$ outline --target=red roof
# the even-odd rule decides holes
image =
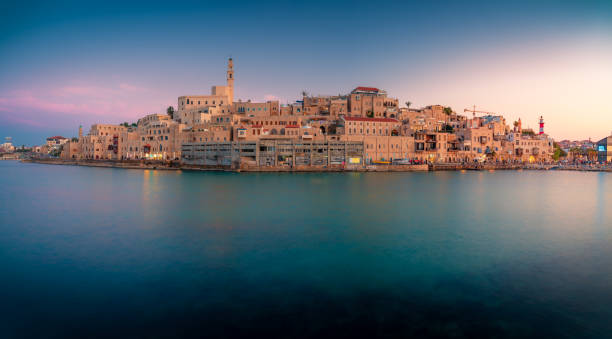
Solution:
[[[66,139],[65,137],[61,136],[53,136],[46,139],[49,140],[62,139]]]
[[[370,87],[360,87],[362,86],[355,88],[354,91],[362,91],[375,92],[379,92],[379,90],[378,88]]]
[[[299,125],[286,125],[285,128],[299,128]]]
[[[264,125],[251,125],[252,128],[260,128]]]
[[[391,122],[398,123],[399,121],[400,120],[389,118],[375,118],[355,117],[344,117],[344,120],[349,121],[353,121],[372,122]]]

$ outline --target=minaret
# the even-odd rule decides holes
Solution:
[[[78,133],[79,139],[80,140],[81,140],[83,136],[82,125],[81,126],[80,124]]]
[[[233,104],[234,90],[234,78],[233,63],[233,59],[229,58],[228,62],[227,79],[228,92],[229,100],[229,104]]]
[[[543,116],[540,117],[539,126],[539,133],[540,135],[544,134],[544,123]]]
[[[522,123],[520,118],[519,117],[518,124],[518,133],[522,133]]]

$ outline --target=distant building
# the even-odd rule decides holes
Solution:
[[[68,141],[69,139],[62,136],[54,136],[46,139],[46,144],[51,147],[59,145],[62,145]]]
[[[598,162],[608,163],[612,163],[612,135],[598,141],[596,144],[597,149],[597,158]]]

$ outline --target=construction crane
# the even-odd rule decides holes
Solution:
[[[475,117],[476,113],[486,114],[493,115],[497,114],[493,112],[481,111],[476,110],[476,106],[474,104],[473,109],[464,109],[464,112],[471,112],[473,113],[473,117]]]

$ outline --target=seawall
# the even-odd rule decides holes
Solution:
[[[594,167],[575,165],[543,164],[495,164],[465,163],[405,165],[387,165],[343,166],[339,165],[323,166],[250,166],[245,164],[239,167],[223,165],[194,165],[182,164],[177,161],[154,161],[132,160],[75,160],[53,159],[29,159],[21,161],[26,162],[59,165],[66,165],[100,167],[134,169],[177,170],[212,171],[251,172],[413,172],[436,171],[453,171],[474,170],[478,171],[507,170],[562,170],[608,172],[612,172],[612,167]]]
[[[245,165],[238,167],[219,165],[194,165],[182,164],[178,162],[156,161],[116,160],[74,160],[52,159],[28,159],[23,162],[27,162],[57,165],[67,165],[135,169],[177,170],[221,171],[246,172],[399,172],[416,171],[421,172],[430,170],[427,164],[416,165],[379,165],[357,166],[297,166],[293,167],[287,166],[251,166]]]

